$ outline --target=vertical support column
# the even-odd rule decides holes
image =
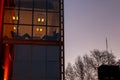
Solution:
[[[61,22],[60,24],[61,28],[60,29],[61,33],[60,31],[61,37],[61,52],[60,50],[61,54],[60,57],[61,57],[60,61],[61,59],[60,63],[61,61],[61,70],[60,68],[61,72],[60,70],[61,74],[61,80],[65,80],[65,73],[64,75],[65,72],[64,67],[65,61],[64,57],[65,59],[64,54],[64,0],[60,0],[60,22]]]
[[[3,21],[3,16],[4,4],[4,0],[0,0],[0,64],[3,71],[3,55],[2,48],[3,50],[2,45],[2,21],[3,23],[2,19]],[[4,71],[0,72],[3,74],[1,76],[0,74],[0,78],[3,78],[4,74]]]
[[[3,16],[4,4],[4,0],[0,0],[0,44],[2,41],[2,21],[3,23],[2,19],[3,21]],[[1,48],[1,43],[0,46]]]

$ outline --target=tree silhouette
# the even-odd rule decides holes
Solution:
[[[92,54],[88,55],[84,55],[83,57],[78,56],[73,66],[72,67],[71,63],[69,63],[66,69],[66,80],[98,80],[98,70],[97,70],[99,66],[104,65],[120,65],[120,58],[117,62],[115,59],[116,59],[114,55],[113,54],[113,53],[106,51],[101,51],[96,49],[92,51],[89,52]]]
[[[84,64],[81,57],[79,55],[75,63],[74,68],[76,76],[76,78],[80,80],[84,80],[85,75],[84,68]]]
[[[72,66],[71,63],[68,63],[65,73],[65,77],[66,75],[65,79],[68,80],[75,80],[75,74]]]

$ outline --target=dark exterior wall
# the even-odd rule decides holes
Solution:
[[[59,80],[60,76],[59,71],[59,57],[60,51],[59,51],[60,49],[59,48],[61,47],[57,46],[48,46],[32,45],[16,45],[15,48],[14,56],[13,69],[13,75],[12,80],[37,80],[35,79],[40,80]]]

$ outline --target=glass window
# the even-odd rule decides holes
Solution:
[[[45,27],[39,26],[34,26],[33,29],[33,39],[42,39],[46,34],[46,27],[44,26]]]
[[[22,25],[18,27],[18,33],[19,39],[31,39],[32,35],[32,26],[22,26]]]
[[[4,23],[17,23],[19,18],[18,15],[18,11],[16,10],[5,10],[4,15]]]
[[[20,8],[23,9],[32,9],[33,5],[33,4],[32,0],[20,0]]]
[[[59,13],[48,13],[48,25],[55,26],[59,26]]]
[[[3,28],[3,38],[13,38],[14,37],[12,33],[13,32],[17,33],[17,25],[4,25]]]
[[[44,12],[34,12],[34,24],[41,25],[46,25],[46,13]]]
[[[34,0],[34,10],[39,10],[46,11],[46,0]]]
[[[19,6],[19,0],[11,0],[14,1],[15,7],[18,8]]]
[[[43,38],[43,40],[59,40],[60,39],[59,28],[60,27],[48,27],[47,30],[47,36],[46,34]]]
[[[58,12],[59,10],[59,0],[48,0],[48,4],[47,2],[48,9],[47,7],[48,11],[54,11]]]
[[[5,7],[10,8],[11,7],[15,7],[15,3],[14,0],[5,0]]]
[[[20,20],[20,24],[32,24],[32,12],[30,11],[22,11],[21,9],[20,14],[20,18],[19,22]]]
[[[48,27],[47,30],[47,35],[49,36],[53,36],[55,31],[56,34],[57,33],[59,33],[59,27]]]

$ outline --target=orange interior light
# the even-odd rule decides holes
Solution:
[[[12,19],[15,20],[15,16],[13,16]]]
[[[43,31],[42,27],[41,29],[40,27],[40,31]]]
[[[39,28],[36,28],[36,31],[39,31]]]
[[[41,22],[44,22],[44,18],[42,18]]]
[[[41,21],[39,17],[38,20],[39,23]]]

